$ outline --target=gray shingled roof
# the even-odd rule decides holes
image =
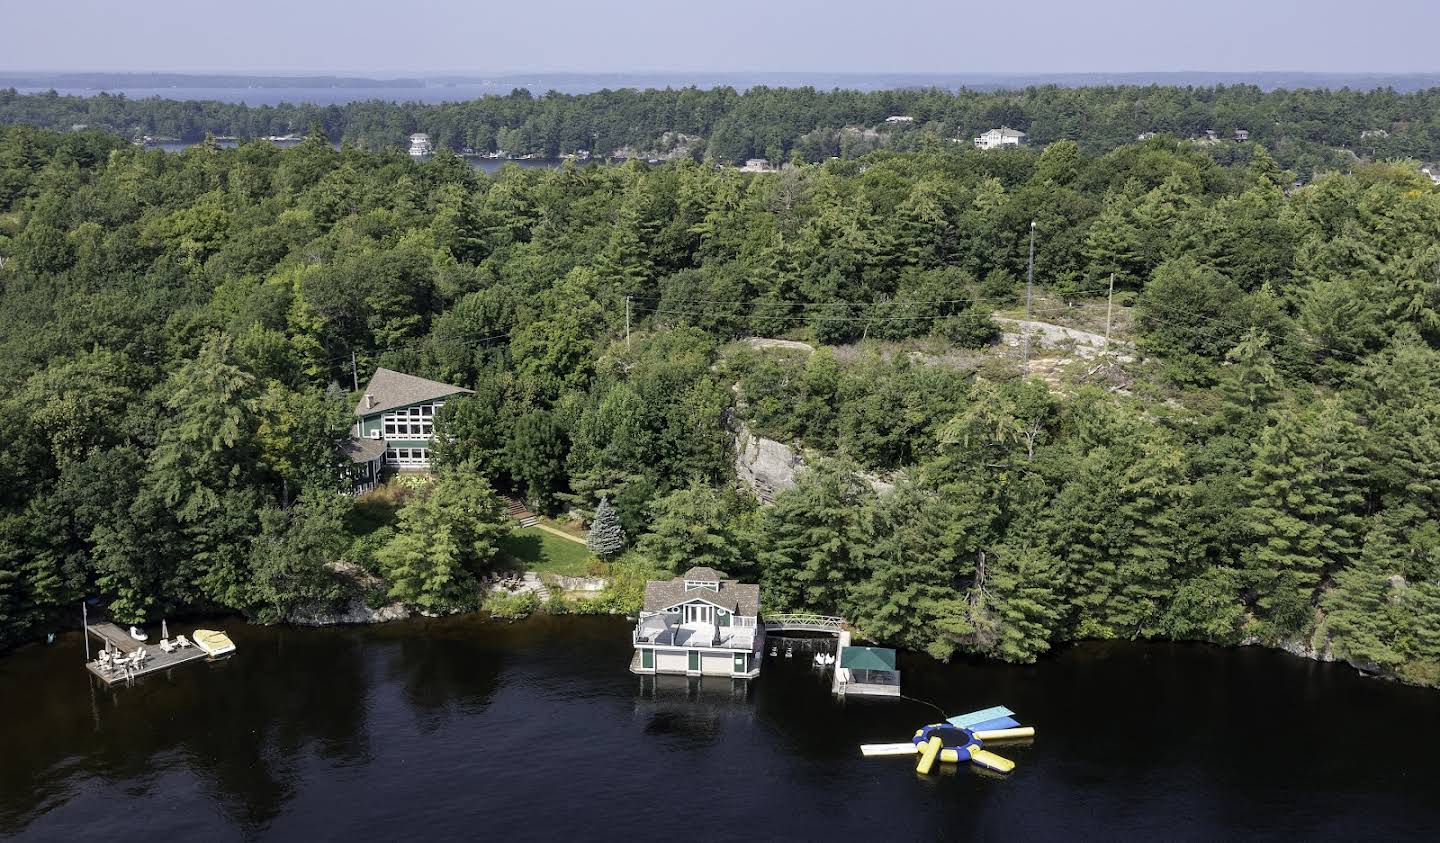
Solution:
[[[643,609],[647,612],[656,612],[691,599],[699,599],[716,604],[740,616],[757,616],[759,604],[759,586],[754,584],[744,584],[731,580],[721,580],[718,593],[705,589],[692,589],[687,591],[684,586],[684,576],[666,581],[647,581]]]
[[[382,368],[378,368],[368,384],[354,411],[357,416],[366,417],[399,407],[459,394],[472,394],[471,390]],[[371,395],[374,403],[367,407],[364,395]]]
[[[683,579],[694,581],[719,581],[724,579],[724,574],[708,567],[698,566],[689,570],[683,575]]]
[[[384,453],[385,445],[384,440],[363,439],[352,436],[340,445],[340,453],[356,463],[362,463],[369,462],[380,457]]]

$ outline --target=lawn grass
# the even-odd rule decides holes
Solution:
[[[534,527],[517,528],[502,543],[501,551],[517,565],[527,570],[563,576],[585,576],[592,555],[584,545],[564,539]]]

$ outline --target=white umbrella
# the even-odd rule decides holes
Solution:
[[[169,638],[168,631],[168,626],[166,620],[162,618],[162,640]]]

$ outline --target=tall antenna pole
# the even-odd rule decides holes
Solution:
[[[625,298],[625,336],[627,351],[630,347],[630,341],[631,297],[627,295]]]
[[[1022,328],[1023,346],[1023,356],[1024,366],[1028,370],[1030,326],[1033,290],[1035,241],[1036,225],[1032,219],[1030,228],[1029,263],[1027,278],[1025,324]]]
[[[1113,296],[1115,275],[1112,271],[1110,275],[1108,299],[1107,302],[1107,314],[1105,334],[1105,343],[1107,352],[1109,348],[1112,322],[1113,304]]]
[[[352,379],[353,391],[358,392],[358,371],[355,352],[352,346],[351,352],[352,374]]]

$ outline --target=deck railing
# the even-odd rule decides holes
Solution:
[[[762,621],[766,631],[781,631],[785,630],[802,631],[840,632],[845,622],[843,617],[805,613],[767,614]]]

